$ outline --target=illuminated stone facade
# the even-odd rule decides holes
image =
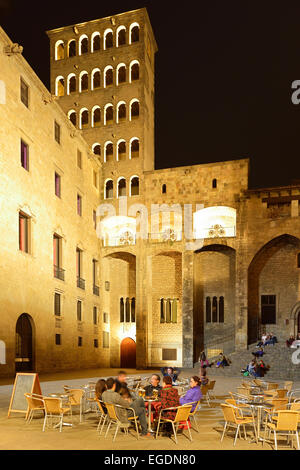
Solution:
[[[170,365],[191,367],[197,361],[201,350],[230,352],[247,348],[264,328],[282,340],[299,329],[300,218],[299,213],[300,185],[256,190],[248,190],[248,159],[159,170],[154,170],[154,91],[156,43],[146,10],[142,9],[50,31],[51,95],[45,88],[22,57],[21,53],[1,31],[0,68],[3,73],[1,89],[6,95],[5,105],[0,105],[2,127],[0,143],[2,184],[1,195],[3,234],[1,279],[3,284],[0,347],[0,375],[12,374],[20,358],[17,320],[23,312],[30,316],[33,340],[32,367],[39,371],[98,366],[129,367],[134,364],[126,361],[126,349],[122,349],[123,339],[131,338],[136,344],[136,366],[140,368]],[[30,218],[30,254],[19,250],[19,211]],[[60,238],[60,270],[53,272],[53,234]],[[29,172],[20,163],[20,139],[29,145]],[[20,97],[20,78],[29,86],[29,107],[25,106]],[[61,294],[61,315],[54,314],[54,293]],[[55,196],[56,172],[61,178],[61,196]],[[60,125],[61,143],[55,141],[54,120]],[[166,212],[154,215],[156,205],[165,205]],[[82,154],[82,168],[78,167],[78,148]],[[61,344],[55,344],[56,334],[61,334]],[[54,277],[63,272],[64,280]]]

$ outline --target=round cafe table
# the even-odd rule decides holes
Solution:
[[[148,397],[143,398],[148,405],[148,432],[154,432],[154,431],[151,426],[151,410],[152,404],[156,403],[160,403],[158,398]]]
[[[65,405],[67,405],[69,402],[70,394],[62,393],[53,393],[48,395],[50,396],[48,397],[55,398],[59,398],[62,400],[62,404]],[[65,426],[73,426],[73,424],[71,423],[63,422],[62,425]],[[58,422],[58,424],[54,426],[54,428],[58,427],[60,425]]]

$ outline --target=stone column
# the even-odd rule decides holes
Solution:
[[[191,251],[184,251],[182,257],[182,280],[183,284],[182,293],[182,367],[193,368],[193,261],[194,253]]]
[[[248,299],[247,300],[248,290],[248,272],[247,267],[244,262],[245,256],[244,250],[241,246],[240,248],[236,253],[236,297],[235,320],[235,351],[247,349],[248,319],[248,309],[247,305]]]
[[[141,243],[144,241],[137,239],[136,274],[136,369],[144,369],[148,366],[147,349],[148,340],[147,311],[147,290],[148,280],[147,260],[145,244]]]

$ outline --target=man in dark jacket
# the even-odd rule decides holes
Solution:
[[[158,392],[158,397],[160,394],[160,390],[161,392],[162,388],[160,384],[159,385],[160,379],[159,375],[155,374],[151,375],[150,384],[145,387],[146,396],[149,397],[153,396],[153,390],[157,390]]]

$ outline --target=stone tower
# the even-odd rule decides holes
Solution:
[[[92,152],[99,156],[102,163],[103,199],[125,195],[130,196],[130,178],[137,174],[141,178],[143,172],[154,169],[154,58],[157,47],[146,8],[56,29],[47,32],[50,39],[51,93],[59,97],[59,103],[77,129],[80,129]],[[112,178],[113,190],[110,194],[105,194],[105,181]],[[117,188],[120,177],[124,178],[127,183],[126,187]],[[142,179],[140,179],[140,193],[142,193]]]

